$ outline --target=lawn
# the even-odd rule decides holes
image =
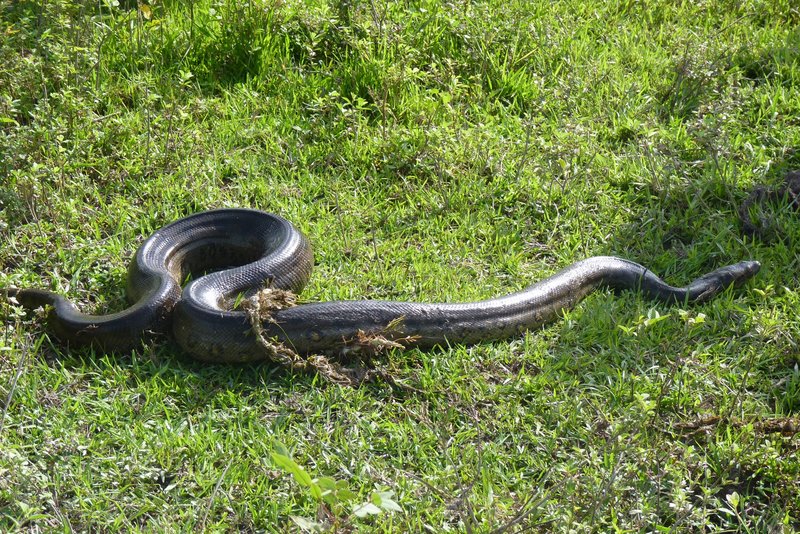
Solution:
[[[703,305],[672,306],[648,301],[636,293],[596,292],[558,321],[508,341],[382,353],[373,379],[351,386],[273,364],[213,366],[193,361],[166,337],[125,353],[64,349],[47,331],[43,318],[0,299],[0,531],[202,532],[206,531],[465,532],[789,532],[800,527],[800,348],[799,219],[784,195],[751,193],[777,190],[800,161],[800,11],[793,0],[584,1],[182,0],[0,1],[0,287],[42,287],[67,295],[84,309],[102,313],[123,309],[126,268],[140,242],[161,226],[193,212],[222,207],[251,207],[279,214],[297,224],[314,246],[316,268],[301,300],[367,299],[464,302],[514,292],[590,255],[619,255],[647,266],[676,286],[723,265],[754,258],[763,264],[754,280]],[[760,225],[758,234],[743,232],[742,211]]]

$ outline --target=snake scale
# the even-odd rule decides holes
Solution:
[[[247,313],[229,305],[239,297],[253,295],[265,286],[300,293],[310,276],[314,259],[309,242],[292,224],[279,216],[250,209],[222,209],[190,215],[158,230],[139,247],[128,269],[127,290],[130,308],[108,315],[86,315],[63,296],[46,290],[7,288],[6,295],[28,309],[50,306],[49,327],[60,340],[72,346],[92,345],[107,352],[132,348],[150,334],[170,332],[185,351],[200,360],[216,362],[244,362],[265,359],[264,348],[255,340]],[[301,354],[345,352],[354,339],[363,334],[385,335],[404,340],[404,344],[426,348],[449,343],[468,344],[513,336],[556,319],[562,311],[570,308],[599,286],[617,291],[634,290],[656,300],[675,303],[706,301],[732,285],[738,286],[758,272],[761,264],[750,260],[717,269],[680,288],[669,286],[645,267],[618,257],[599,256],[581,260],[522,291],[484,301],[461,303],[418,303],[370,300],[309,303],[278,310],[262,322],[262,333]],[[191,275],[194,279],[182,290],[181,283]]]

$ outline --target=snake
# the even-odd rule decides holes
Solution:
[[[46,308],[48,330],[69,347],[89,346],[109,352],[133,349],[150,337],[171,333],[182,350],[201,361],[221,363],[264,361],[264,350],[253,331],[250,315],[235,302],[255,296],[266,287],[299,294],[312,275],[313,257],[310,242],[292,223],[277,215],[253,209],[231,208],[194,213],[154,232],[137,250],[128,268],[126,294],[130,307],[107,315],[83,314],[71,300],[45,289],[7,287],[5,297],[26,309]],[[366,299],[303,303],[277,310],[260,322],[263,335],[301,354],[346,353],[361,335],[378,335],[403,340],[404,346],[424,349],[455,344],[467,345],[513,337],[553,321],[596,289],[604,287],[617,293],[630,290],[660,302],[679,304],[707,301],[732,286],[740,286],[760,270],[758,261],[744,261],[717,269],[682,287],[672,287],[639,263],[613,256],[594,256],[578,261],[523,290],[485,300],[457,303],[424,303]]]

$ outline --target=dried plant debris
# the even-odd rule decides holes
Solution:
[[[681,434],[694,437],[711,433],[716,429],[725,427],[740,428],[750,424],[754,432],[760,434],[780,434],[786,436],[791,436],[800,433],[800,419],[791,417],[781,418],[771,418],[748,422],[740,419],[712,415],[703,417],[690,421],[673,423],[672,427]]]
[[[390,323],[381,332],[367,333],[360,330],[353,339],[343,340],[340,346],[331,348],[331,355],[316,354],[305,356],[299,354],[280,340],[267,336],[263,324],[275,322],[273,316],[275,312],[297,305],[297,295],[289,291],[270,288],[266,288],[241,303],[241,307],[246,311],[253,331],[266,356],[270,361],[293,371],[318,373],[322,378],[331,383],[353,387],[380,377],[392,384],[397,383],[390,374],[376,363],[375,357],[390,350],[406,348],[407,344],[417,339],[413,336],[397,337],[402,325],[402,317]]]
[[[242,301],[241,305],[249,314],[256,313],[264,320],[272,320],[271,317],[274,312],[295,306],[298,298],[296,294],[290,291],[286,290],[271,288],[264,288],[248,299]]]

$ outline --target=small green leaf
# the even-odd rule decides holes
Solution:
[[[629,327],[622,325],[617,325],[618,328],[628,335],[632,335],[630,334],[636,335],[636,328],[634,327]]]
[[[321,500],[327,504],[331,506],[335,506],[341,503],[337,497],[336,493],[329,491],[324,491]]]
[[[298,483],[306,487],[310,487],[313,483],[311,477],[304,469],[288,456],[274,451],[271,456],[275,465],[292,474]]]
[[[359,505],[355,506],[353,510],[353,514],[357,517],[362,518],[368,515],[376,515],[381,513],[381,509],[369,502],[366,502]]]
[[[670,317],[670,314],[668,313],[664,315],[660,315],[658,311],[653,310],[649,317],[644,322],[644,326],[647,327],[651,326],[657,323],[667,319]]]
[[[403,512],[402,507],[393,500],[389,499],[383,499],[383,502],[381,506],[382,509],[388,512]]]
[[[718,512],[723,513],[729,516],[735,516],[736,514],[734,511],[729,508],[725,507],[719,507],[717,510]]]
[[[340,488],[336,492],[337,499],[341,502],[346,502],[355,500],[359,495],[348,488]]]
[[[337,484],[336,480],[331,477],[321,477],[315,482],[323,489],[333,491],[337,490]]]
[[[296,464],[291,458],[283,454],[276,452],[271,453],[271,457],[276,466],[283,469],[287,471],[291,471]]]
[[[291,454],[289,450],[283,443],[276,440],[273,443],[273,448],[275,452],[284,456],[291,458]]]
[[[313,483],[311,477],[302,467],[298,466],[292,472],[297,482],[302,485],[308,487],[312,487]]]
[[[302,530],[310,532],[324,532],[324,525],[321,523],[303,517],[291,515],[290,519]]]
[[[381,492],[374,492],[371,497],[371,501],[385,511],[398,512],[402,512],[402,508],[392,499],[393,495],[393,491],[383,491]]]

